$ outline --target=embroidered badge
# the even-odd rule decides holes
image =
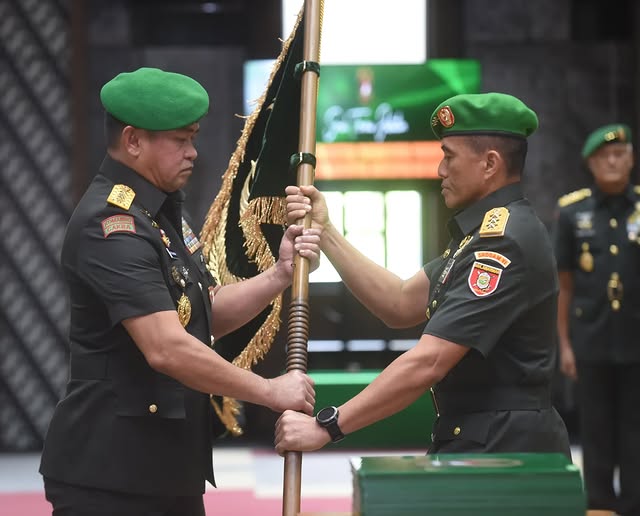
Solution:
[[[191,228],[183,217],[182,220],[182,230],[184,243],[186,247],[190,254],[194,254],[201,246],[201,244]]]
[[[502,273],[502,269],[497,268],[475,261],[468,278],[468,283],[471,290],[477,297],[484,297],[496,291]]]
[[[136,195],[133,189],[128,186],[121,184],[116,184],[112,189],[109,196],[108,195],[107,202],[110,204],[121,208],[127,210],[129,209]]]
[[[107,238],[111,234],[117,232],[127,232],[136,233],[134,218],[130,215],[114,215],[103,220],[101,223],[103,229],[104,237]]]
[[[499,253],[492,251],[476,251],[474,254],[476,260],[491,260],[501,264],[504,268],[508,267],[511,262],[511,260]]]
[[[438,111],[437,116],[440,122],[445,128],[449,128],[455,124],[455,118],[450,107],[448,106],[444,106]]]

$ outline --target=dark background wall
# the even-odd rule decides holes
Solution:
[[[202,122],[197,168],[188,188],[188,207],[195,221],[201,221],[219,188],[222,175],[242,129],[242,65],[246,59],[273,58],[280,52],[280,0],[224,0],[213,2],[182,0],[42,0],[36,3],[8,0],[0,1],[0,136],[2,223],[2,248],[0,324],[0,450],[38,449],[57,397],[64,391],[66,355],[64,338],[68,319],[66,293],[56,266],[65,219],[99,166],[104,154],[99,89],[116,74],[143,66],[157,66],[192,75],[206,87],[213,101],[209,116]],[[572,0],[428,0],[429,56],[476,58],[482,63],[482,90],[507,92],[524,99],[540,116],[540,130],[531,137],[524,189],[545,223],[551,225],[556,197],[591,181],[578,155],[584,138],[595,126],[615,121],[629,122],[637,139],[640,116],[640,5],[632,1]],[[415,338],[417,331],[391,332],[366,313],[341,286],[313,290],[311,331],[333,325],[339,333],[365,328],[385,338]],[[254,407],[247,407],[248,440],[269,440],[274,415]],[[272,352],[256,371],[274,375],[284,364],[283,331]],[[570,420],[572,407],[570,388],[559,379],[559,403]],[[392,352],[365,357],[366,363],[381,367],[393,358]],[[335,364],[355,366],[349,356],[336,357]],[[325,365],[319,358],[310,357],[310,364]]]

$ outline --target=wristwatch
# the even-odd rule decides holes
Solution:
[[[345,437],[338,424],[339,410],[334,406],[330,406],[324,408],[317,412],[316,416],[316,420],[318,424],[327,430],[331,438],[331,441],[335,443],[340,441]]]

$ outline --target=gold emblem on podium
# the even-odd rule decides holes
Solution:
[[[189,298],[183,293],[178,301],[177,311],[180,323],[183,327],[187,326],[190,320],[191,314],[191,304]]]
[[[590,252],[588,243],[584,242],[582,245],[582,252],[579,258],[579,264],[581,269],[586,272],[590,272],[593,271],[594,265],[594,261],[593,256]]]

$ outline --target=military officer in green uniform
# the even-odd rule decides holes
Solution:
[[[60,260],[69,290],[71,309],[70,342],[70,376],[66,393],[57,406],[45,440],[40,469],[44,477],[46,495],[56,516],[203,516],[205,481],[214,482],[212,462],[213,413],[208,394],[226,395],[267,406],[278,412],[287,408],[312,413],[314,401],[313,381],[299,372],[268,380],[231,364],[214,352],[214,339],[237,328],[261,312],[291,281],[295,248],[317,268],[319,256],[319,231],[289,228],[281,242],[278,262],[264,273],[240,283],[219,287],[206,267],[200,244],[189,223],[182,189],[191,175],[197,154],[194,144],[200,120],[209,110],[209,98],[203,87],[190,77],[153,68],[143,68],[116,76],[102,88],[108,152],[101,167],[69,220]]]
[[[583,146],[582,155],[593,176],[594,186],[569,193],[559,199],[554,234],[554,244],[558,265],[560,285],[558,324],[562,372],[577,382],[577,397],[584,468],[584,476],[589,509],[613,510],[622,515],[640,514],[640,409],[640,347],[637,334],[640,323],[640,187],[631,185],[630,176],[634,161],[630,128],[623,124],[612,124],[598,128],[589,135]],[[614,486],[614,470],[619,467],[620,493],[616,494]]]
[[[340,407],[323,407],[314,418],[287,410],[277,422],[276,450],[313,450],[404,409],[431,388],[438,417],[433,430],[430,453],[474,452],[558,452],[570,456],[567,432],[562,420],[551,404],[551,383],[556,364],[555,335],[558,283],[549,234],[523,193],[520,181],[525,162],[527,139],[538,127],[537,115],[518,98],[499,93],[454,96],[437,107],[429,121],[441,144],[444,155],[438,170],[446,206],[458,210],[448,225],[452,240],[442,254],[405,281],[373,262],[353,247],[331,224],[323,197],[314,187],[287,187],[289,220],[296,220],[310,210],[314,224],[324,229],[320,246],[358,300],[390,327],[410,327],[426,320],[425,330],[415,346],[392,362],[368,387]]]

